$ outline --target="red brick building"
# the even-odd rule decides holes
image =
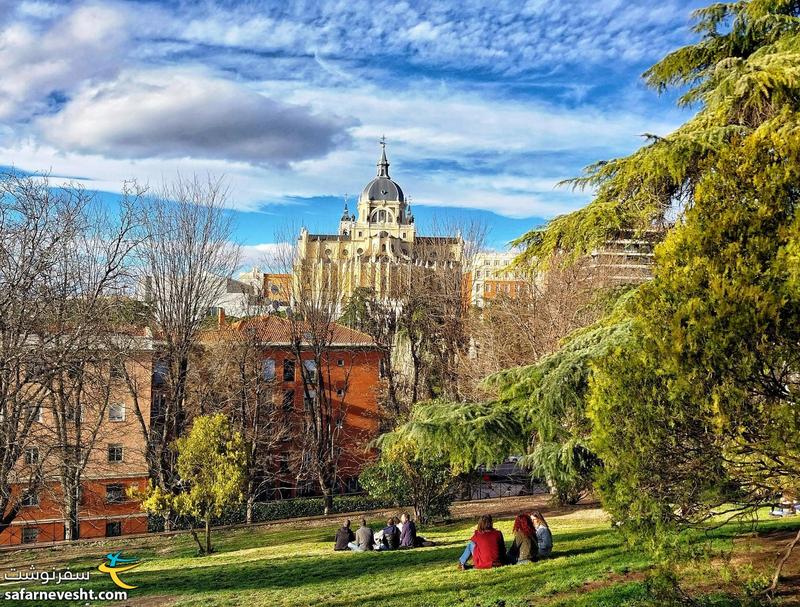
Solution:
[[[327,346],[316,372],[322,373],[331,407],[338,413],[341,432],[341,453],[338,470],[341,491],[352,489],[360,470],[373,453],[367,446],[379,433],[378,397],[380,382],[380,353],[371,336],[336,323],[326,340]],[[306,393],[293,342],[293,333],[304,332],[303,328],[276,314],[232,323],[226,330],[255,332],[263,358],[264,379],[272,381],[276,400],[282,404],[283,411],[291,418],[292,432],[276,454],[279,467],[273,497],[287,497],[316,492],[316,486],[311,482],[298,486],[295,482],[295,463],[301,456],[299,444],[303,426]],[[301,340],[301,362],[306,369],[315,362],[313,353],[307,342]]]
[[[98,437],[90,453],[81,492],[79,538],[111,537],[147,531],[147,517],[127,494],[129,487],[145,488],[148,476],[143,437],[133,397],[125,382],[114,383],[114,396],[102,419],[87,417],[86,424],[99,421]],[[320,364],[332,406],[340,411],[341,447],[338,475],[340,492],[351,488],[363,465],[372,455],[367,445],[378,433],[378,402],[380,355],[370,335],[335,324]],[[291,322],[276,315],[239,321],[204,334],[204,341],[229,331],[255,330],[263,360],[264,379],[272,381],[274,397],[291,423],[292,433],[276,452],[274,473],[277,479],[274,490],[268,497],[277,498],[315,492],[315,484],[297,485],[293,464],[299,457],[298,444],[303,431],[304,386],[292,341]],[[0,545],[59,541],[65,538],[64,521],[60,509],[60,488],[54,472],[57,462],[52,454],[53,413],[43,406],[26,450],[17,467],[19,482],[12,487],[13,494],[24,495],[32,466],[41,465],[45,480],[42,489],[24,501],[16,518],[0,535]],[[142,346],[125,365],[128,375],[136,385],[136,397],[140,404],[144,424],[156,423],[166,397],[157,355],[158,343],[149,338],[142,338]],[[311,351],[301,344],[301,359],[303,366],[315,362]]]
[[[87,410],[81,424],[90,429],[99,422],[97,437],[90,451],[81,489],[79,511],[80,524],[78,534],[80,538],[110,537],[147,531],[147,516],[140,510],[138,502],[127,497],[128,487],[145,487],[149,471],[144,456],[142,435],[130,391],[122,378],[113,381],[112,395],[101,420],[94,411]],[[20,482],[11,486],[12,494],[24,496],[28,487],[27,481],[33,468],[41,466],[43,485],[38,491],[22,500],[19,512],[9,527],[0,534],[0,546],[63,540],[65,536],[64,520],[60,510],[61,488],[56,476],[58,460],[54,446],[55,442],[53,411],[42,406],[15,472]],[[137,385],[140,400],[149,404],[152,367],[152,345],[148,338],[139,335],[141,349],[124,364],[128,374]],[[142,407],[145,423],[149,423],[149,407]]]

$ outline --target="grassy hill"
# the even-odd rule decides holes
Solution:
[[[137,586],[124,604],[135,606],[261,607],[309,605],[398,607],[459,605],[476,606],[583,605],[587,606],[637,604],[646,597],[646,580],[654,564],[643,552],[625,547],[601,510],[584,508],[551,514],[549,518],[555,542],[553,558],[538,563],[483,571],[458,571],[455,564],[474,526],[473,519],[420,529],[422,535],[439,543],[436,547],[385,553],[333,553],[332,536],[340,521],[285,524],[217,532],[215,555],[196,558],[194,545],[189,535],[156,536],[0,554],[0,570],[26,569],[33,564],[39,570],[55,568],[90,572],[91,580],[82,585],[99,591],[115,589],[108,576],[96,571],[106,553],[119,551],[142,560],[138,567],[122,576],[125,582]],[[796,520],[764,521],[748,533],[732,525],[696,539],[695,546],[709,555],[683,569],[682,584],[709,605],[741,605],[747,587],[763,582],[792,528],[800,527],[800,517]],[[791,605],[800,566],[800,559],[793,557],[787,571],[790,578],[781,602]],[[78,584],[42,585],[5,583],[2,593],[20,588],[54,590],[75,589]],[[497,525],[509,539],[511,522],[507,517]],[[7,605],[32,605],[28,602],[3,601]],[[372,521],[377,529],[381,520]]]

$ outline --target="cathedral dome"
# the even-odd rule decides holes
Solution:
[[[376,178],[369,182],[365,187],[361,195],[362,200],[382,200],[389,201],[404,202],[404,194],[399,185],[390,178],[388,170],[389,164],[385,152],[385,143],[381,141],[382,149],[381,157],[377,165],[378,169]]]
[[[399,185],[388,177],[377,177],[367,184],[362,193],[362,199],[369,200],[380,200],[404,202],[404,194]]]

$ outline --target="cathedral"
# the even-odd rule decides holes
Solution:
[[[459,235],[419,236],[409,202],[399,184],[390,178],[385,139],[382,138],[376,177],[365,186],[358,199],[356,213],[351,213],[346,203],[337,234],[311,234],[304,227],[299,236],[295,281],[304,276],[312,276],[315,283],[335,284],[336,298],[343,304],[357,288],[370,289],[381,300],[392,300],[398,292],[410,287],[414,277],[420,275],[413,268],[457,267],[462,263],[463,241]]]

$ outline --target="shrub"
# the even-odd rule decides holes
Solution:
[[[324,501],[322,497],[308,497],[278,500],[263,502],[256,502],[253,507],[253,523],[269,522],[275,520],[296,518],[312,516],[320,516],[324,514]],[[374,498],[367,495],[347,495],[343,496],[334,496],[331,514],[351,512],[357,512],[398,507],[399,504],[392,500]],[[228,509],[221,516],[213,518],[213,526],[227,525],[243,524],[246,520],[244,503]],[[164,530],[163,518],[154,516],[149,518],[148,532],[159,532]],[[175,520],[175,529],[189,529],[194,522],[185,517],[181,517]]]

